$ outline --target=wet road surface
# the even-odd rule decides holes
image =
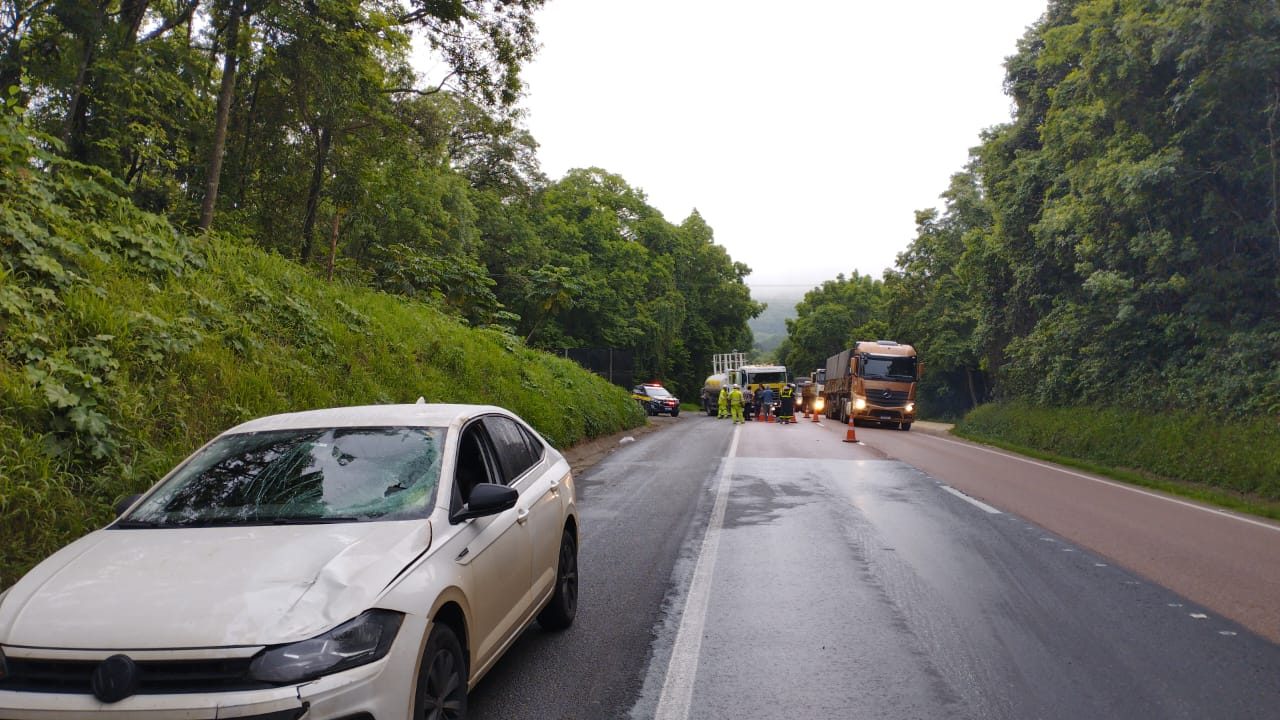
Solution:
[[[864,444],[843,443],[844,428],[805,423],[794,426],[750,423],[735,428],[727,422],[692,415],[624,447],[579,478],[583,528],[581,605],[576,626],[557,636],[532,627],[472,695],[473,717],[732,718],[763,716],[805,718],[1275,718],[1280,707],[1280,646],[1034,522],[965,496],[945,482],[947,467],[926,473],[883,449],[891,442],[859,428]]]

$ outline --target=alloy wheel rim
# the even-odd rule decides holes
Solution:
[[[460,697],[459,692],[465,693],[460,677],[459,664],[453,654],[445,649],[439,649],[431,661],[427,678],[425,720],[455,720],[462,717],[464,695]]]
[[[576,610],[577,598],[577,581],[576,556],[571,546],[567,543],[561,548],[560,575],[560,582],[562,594],[566,605],[566,609],[572,612]]]

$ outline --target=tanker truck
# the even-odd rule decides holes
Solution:
[[[739,352],[715,354],[712,357],[713,367],[713,373],[705,379],[700,396],[700,402],[706,415],[714,417],[718,411],[718,397],[721,387],[728,383],[732,384],[733,380],[729,380],[729,374],[742,366],[745,362],[745,353]]]
[[[735,384],[746,390],[748,386],[757,392],[767,386],[772,388],[776,397],[790,380],[787,368],[783,365],[745,364],[745,353],[738,352],[713,355],[713,374],[707,377],[700,395],[703,408],[707,415],[716,416],[718,395],[721,387],[727,383],[730,387]]]

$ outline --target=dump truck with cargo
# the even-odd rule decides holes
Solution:
[[[825,373],[824,395],[827,417],[844,422],[851,420],[856,424],[871,423],[894,426],[901,430],[909,430],[916,417],[916,391],[923,369],[913,346],[885,340],[858,342],[851,348],[828,358]]]

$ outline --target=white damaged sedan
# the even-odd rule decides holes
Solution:
[[[0,718],[10,720],[78,718],[305,719],[375,720],[465,717],[467,693],[534,618],[549,630],[569,627],[576,612],[578,527],[573,480],[566,460],[524,422],[501,407],[420,404],[352,407],[265,417],[237,426],[209,442],[128,507],[114,523],[74,542],[41,563],[0,597]]]

